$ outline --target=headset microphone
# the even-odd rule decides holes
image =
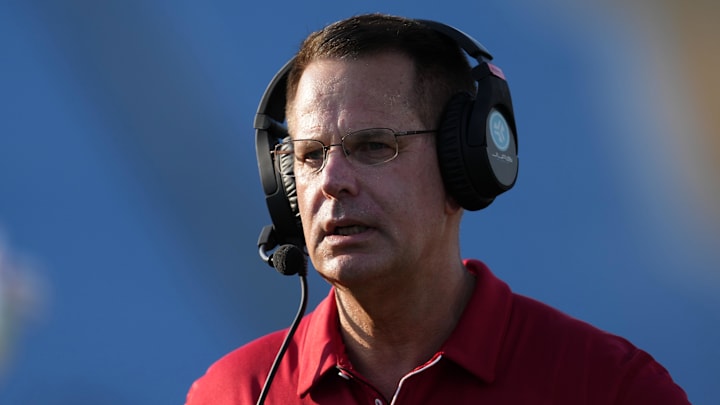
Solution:
[[[305,256],[301,250],[297,246],[290,244],[286,244],[279,247],[271,256],[271,260],[274,268],[283,275],[290,275],[299,274],[302,276],[306,275],[306,261]]]
[[[294,319],[276,355],[256,404],[260,405],[264,403],[277,370],[281,361],[298,326],[306,310],[308,291],[306,275],[307,275],[307,261],[304,253],[298,246],[291,244],[285,244],[280,246],[272,253],[268,254],[269,250],[277,247],[277,240],[275,236],[275,231],[273,225],[268,225],[263,228],[258,239],[258,245],[260,258],[283,275],[293,275],[298,274],[301,282],[301,297],[299,307]]]

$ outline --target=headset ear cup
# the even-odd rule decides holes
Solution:
[[[297,194],[294,173],[294,159],[292,154],[279,154],[277,161],[279,174],[282,182],[282,186],[285,192],[290,209],[295,219],[297,228],[302,230],[302,226],[297,199]],[[283,144],[288,144],[289,136],[283,140]]]
[[[479,210],[486,207],[493,201],[495,197],[487,197],[480,194],[476,189],[470,177],[463,150],[468,124],[473,108],[473,98],[469,93],[463,92],[453,96],[446,106],[438,134],[437,143],[437,153],[441,174],[447,191],[459,205],[468,210]],[[477,159],[484,159],[481,155]]]

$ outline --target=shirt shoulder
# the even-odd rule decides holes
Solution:
[[[637,347],[627,339],[603,330],[538,301],[514,293],[512,314],[504,349],[509,356],[511,352],[516,361],[518,353],[523,353],[523,361],[515,363],[531,369],[543,370],[544,378],[554,379],[545,383],[565,387],[566,393],[578,398],[585,397],[588,403],[641,404],[689,404],[685,392],[675,383],[667,370],[648,353]]]
[[[227,354],[211,365],[203,376],[193,383],[187,395],[186,405],[222,405],[255,403],[260,394],[270,369],[288,332],[287,328],[256,339]],[[325,345],[340,339],[336,324],[337,313],[332,289],[327,296],[314,310],[303,317],[288,345],[287,350],[277,370],[268,399],[268,403],[294,403],[298,401],[298,387],[312,384],[320,367],[331,368],[335,363],[334,358],[329,358]],[[304,369],[307,378],[302,379]]]
[[[255,403],[255,399],[259,396],[267,374],[285,335],[287,330],[282,330],[264,336],[242,346],[225,355],[210,366],[204,375],[193,383],[187,395],[186,405],[225,405],[245,403]]]

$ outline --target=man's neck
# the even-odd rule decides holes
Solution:
[[[336,296],[342,333],[353,367],[376,386],[389,399],[395,390],[400,379],[410,371],[431,359],[453,331],[474,289],[474,277],[461,265],[456,269],[432,272],[441,276],[436,279],[423,282],[409,282],[405,285],[387,289],[381,296],[377,292],[361,297],[347,290],[336,289]]]

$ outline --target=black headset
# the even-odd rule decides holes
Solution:
[[[517,136],[509,88],[502,71],[491,63],[492,56],[479,42],[461,31],[442,23],[426,20],[416,20],[422,24],[454,40],[467,54],[479,63],[470,71],[477,84],[477,98],[465,92],[454,95],[446,105],[437,136],[437,154],[443,181],[448,193],[465,209],[473,211],[485,208],[500,194],[510,189],[515,183],[518,171]],[[290,60],[282,67],[269,84],[260,102],[254,122],[256,137],[256,152],[260,177],[272,223],[263,230],[257,245],[268,249],[284,244],[292,244],[302,248],[305,244],[298,207],[293,171],[292,155],[280,155],[277,161],[273,153],[275,146],[288,136],[285,120],[286,88],[288,76],[294,60]]]

